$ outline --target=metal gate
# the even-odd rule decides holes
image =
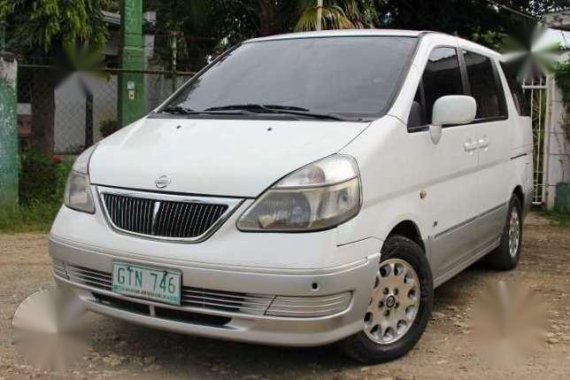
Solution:
[[[543,205],[545,200],[546,193],[545,158],[545,138],[547,131],[546,125],[547,101],[547,79],[543,77],[526,80],[522,86],[530,105],[530,115],[532,122],[534,148],[533,153],[534,174],[533,172],[534,194],[533,205]]]

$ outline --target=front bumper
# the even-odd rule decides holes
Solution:
[[[249,267],[198,265],[191,263],[173,262],[164,257],[151,258],[117,252],[51,235],[50,240],[50,252],[54,260],[54,275],[57,285],[75,299],[81,301],[87,309],[105,315],[152,327],[183,333],[230,340],[277,345],[296,346],[313,346],[332,343],[362,330],[364,316],[378,266],[379,254],[359,255],[370,248],[370,242],[363,241],[340,247],[343,253],[350,249],[363,259],[323,269],[282,269]],[[200,297],[198,302],[190,302],[175,306],[119,295],[110,291],[109,282],[114,260],[150,266],[174,268],[181,271],[183,285],[189,294]],[[286,317],[267,315],[277,298],[286,299],[285,305],[297,312]],[[349,293],[349,301],[339,310],[339,295]],[[303,312],[309,313],[312,308],[321,312],[309,317],[303,316]]]

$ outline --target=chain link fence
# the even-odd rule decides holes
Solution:
[[[117,126],[119,104],[118,91],[119,76],[123,73],[135,73],[144,76],[145,113],[149,113],[191,77],[192,73],[151,70],[134,72],[117,69],[108,69],[94,73],[72,72],[63,73],[49,66],[23,64],[18,67],[18,131],[21,149],[31,147],[32,133],[38,133],[38,128],[31,128],[34,123],[42,128],[53,120],[53,145],[55,154],[74,155],[116,130]]]

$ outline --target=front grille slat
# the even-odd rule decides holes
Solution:
[[[206,290],[195,288],[185,287],[183,290],[183,294],[189,296],[197,296],[201,295],[223,297],[229,299],[242,299],[247,298],[247,294],[243,293],[224,292],[223,295],[218,292]],[[266,298],[271,299],[271,295]],[[260,297],[255,297],[258,298]]]
[[[223,312],[237,314],[261,316],[265,315],[296,318],[320,317],[335,314],[347,309],[352,297],[352,293],[348,292],[319,296],[284,296],[265,294],[256,294],[208,289],[197,287],[183,286],[181,290],[181,304],[177,312],[192,312],[196,310],[205,314],[209,311]],[[132,297],[114,297],[115,293],[112,293],[112,274],[110,273],[58,261],[54,261],[54,272],[57,276],[65,278],[71,282],[89,287],[92,292],[106,292],[103,297],[122,303],[133,303],[142,308],[147,308],[146,301]]]
[[[230,207],[226,204],[183,201],[165,201],[126,194],[103,193],[102,196],[108,218],[116,228],[128,232],[162,238],[170,238],[191,239],[200,237],[210,230],[224,215]],[[155,214],[155,207],[159,208]]]
[[[181,300],[182,306],[202,309],[232,312],[236,312],[253,315],[263,315],[274,298],[273,296],[222,291],[210,290],[183,286],[181,290]],[[88,286],[96,289],[108,291],[112,291],[112,274],[90,269],[70,264],[66,266],[70,281]]]
[[[76,272],[72,270],[67,271],[71,277],[75,277],[83,279],[87,279],[102,283],[111,284],[111,279],[107,279],[94,275],[89,274],[91,275],[84,274],[80,272]]]

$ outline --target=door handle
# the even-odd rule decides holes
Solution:
[[[474,151],[478,148],[478,143],[476,142],[474,142],[470,139],[466,140],[463,145],[464,151],[471,154]]]
[[[477,143],[478,148],[486,150],[489,146],[489,139],[486,137],[479,139]]]

